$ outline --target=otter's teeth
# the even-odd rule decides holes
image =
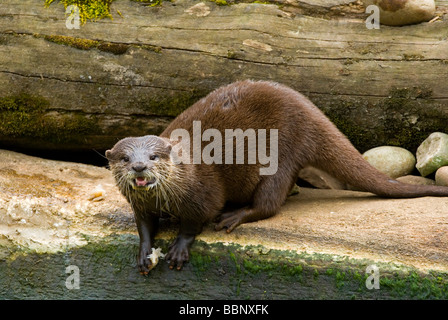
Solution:
[[[154,178],[149,179],[145,177],[138,177],[134,180],[136,188],[137,187],[147,187],[154,184],[156,181],[156,179]]]
[[[146,186],[147,184],[147,182],[145,178],[143,177],[137,177],[135,180],[136,185],[139,186]]]

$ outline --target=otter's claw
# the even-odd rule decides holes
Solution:
[[[178,236],[171,246],[170,245],[169,251],[165,258],[170,263],[169,268],[172,269],[176,268],[177,270],[181,270],[185,262],[189,262],[189,245],[190,241],[182,236]]]
[[[226,232],[229,233],[235,229],[235,228],[241,224],[246,222],[246,218],[249,212],[251,212],[246,209],[240,209],[238,210],[225,213],[224,213],[219,217],[220,221],[215,227],[216,232],[217,231],[221,230],[226,227]]]
[[[142,248],[138,256],[137,261],[138,266],[139,270],[142,275],[147,275],[152,268],[152,262],[148,257],[149,253],[150,253],[148,249]]]
[[[235,228],[241,224],[242,222],[240,218],[236,216],[232,216],[221,220],[215,227],[215,230],[218,231],[224,229],[222,228],[226,228],[226,232],[228,233],[232,232]]]

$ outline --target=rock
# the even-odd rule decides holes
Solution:
[[[0,149],[0,247],[11,244],[24,246],[28,249],[44,252],[53,252],[64,250],[68,245],[72,248],[84,245],[88,242],[87,238],[101,237],[119,230],[135,232],[135,225],[132,212],[124,197],[120,194],[110,171],[105,168],[82,164],[69,162],[47,160]],[[96,201],[100,196],[104,196],[103,201]],[[4,257],[0,249],[0,260]]]
[[[90,299],[99,297],[103,299],[168,299],[175,297],[182,299],[228,299],[267,296],[276,299],[313,298],[327,291],[326,299],[353,299],[353,287],[359,287],[358,279],[345,279],[343,288],[335,285],[334,277],[319,277],[318,287],[315,278],[301,278],[282,267],[286,265],[302,274],[321,274],[329,270],[343,274],[349,269],[360,274],[365,272],[366,261],[377,261],[381,266],[381,274],[394,274],[399,262],[401,271],[393,280],[399,282],[407,281],[409,272],[427,273],[428,269],[437,270],[426,278],[415,278],[415,287],[421,291],[402,290],[398,298],[408,299],[427,294],[428,283],[442,293],[434,298],[445,298],[443,290],[448,284],[445,278],[448,268],[448,243],[442,237],[448,233],[444,201],[429,201],[425,198],[409,199],[379,199],[366,194],[339,190],[315,190],[304,188],[300,197],[291,197],[275,217],[239,226],[235,233],[215,232],[213,224],[205,226],[199,242],[193,251],[191,261],[182,273],[182,286],[167,286],[168,280],[178,277],[179,273],[169,270],[169,263],[159,263],[150,279],[140,275],[136,267],[135,258],[138,248],[138,237],[132,212],[129,205],[116,187],[111,172],[103,168],[67,162],[45,160],[0,149],[0,298],[8,299]],[[156,238],[156,246],[166,250],[176,235],[178,225],[162,222],[160,233]],[[236,276],[235,263],[249,273],[252,285],[229,289],[229,282]],[[268,268],[260,268],[255,265],[243,266],[241,262],[254,252],[254,262],[261,257]],[[89,195],[99,184],[106,193],[104,199],[98,202],[88,200]],[[385,297],[396,296],[396,289],[381,286],[381,295]],[[372,298],[372,293],[364,290],[355,296],[360,299]],[[193,287],[202,288],[204,279],[208,279],[207,290],[184,290]],[[77,278],[81,290],[72,290]],[[152,287],[148,291],[148,279]]]
[[[195,15],[198,17],[204,17],[209,15],[210,13],[210,7],[205,4],[206,3],[201,2],[183,11],[191,15]]]
[[[408,176],[403,176],[396,179],[397,180],[404,183],[415,185],[434,185],[437,183],[433,180],[419,176],[406,175]]]
[[[396,178],[410,174],[413,170],[416,162],[415,158],[413,154],[407,150],[399,147],[387,146],[381,146],[369,150],[364,153],[363,156],[370,164],[380,171],[395,179]]]
[[[422,176],[426,176],[434,172],[441,167],[448,165],[448,134],[443,133],[439,132],[435,132],[430,135],[417,149],[417,163],[416,167]]]
[[[344,190],[348,188],[345,183],[341,182],[335,178],[324,171],[310,166],[303,169],[299,173],[299,178],[306,181],[315,187],[321,189],[329,189]]]
[[[444,186],[448,186],[448,166],[445,166],[438,169],[435,176],[436,182],[437,185]]]
[[[435,0],[364,0],[365,6],[374,5],[378,6],[380,13],[380,23],[385,25],[398,26],[419,23],[429,21],[434,17],[435,11]]]

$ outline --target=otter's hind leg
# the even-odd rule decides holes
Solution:
[[[215,226],[215,230],[227,229],[227,233],[229,233],[242,223],[247,223],[269,218],[277,213],[284,202],[288,194],[294,183],[296,175],[290,174],[286,174],[279,170],[275,175],[269,176],[264,176],[262,180],[257,187],[254,193],[253,202],[251,206],[246,207],[232,211],[224,213],[217,219],[221,221]]]

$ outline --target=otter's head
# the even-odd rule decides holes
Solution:
[[[123,193],[128,193],[131,188],[137,191],[148,191],[160,185],[170,172],[172,165],[170,154],[172,147],[170,140],[151,135],[140,137],[133,137],[125,138],[116,143],[112,149],[106,151],[105,155],[109,161],[109,164],[116,180],[118,186]]]

